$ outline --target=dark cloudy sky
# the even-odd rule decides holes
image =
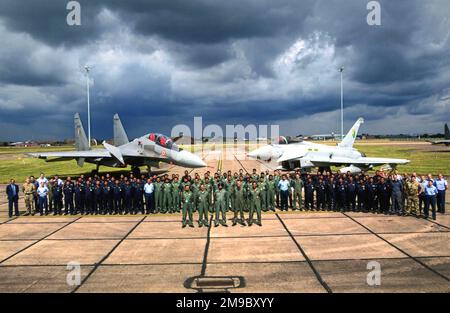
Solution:
[[[119,112],[131,138],[154,130],[169,133],[173,125],[180,123],[191,124],[194,116],[203,116],[204,123],[231,124],[279,124],[282,133],[305,134],[339,131],[340,82],[338,68],[345,65],[345,123],[348,128],[359,115],[367,119],[361,131],[375,133],[393,133],[442,132],[444,122],[450,122],[450,2],[446,0],[412,0],[380,1],[382,9],[381,26],[369,26],[366,22],[368,0],[226,0],[126,0],[93,1],[81,0],[81,26],[67,26],[66,0],[0,0],[0,140],[69,138],[73,136],[72,118],[75,112],[80,112],[86,124],[85,79],[80,69],[86,64],[92,64],[92,113],[93,135],[100,138],[110,137],[112,132],[112,115]]]

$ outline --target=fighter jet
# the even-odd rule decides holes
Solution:
[[[97,165],[97,173],[100,166],[117,167],[124,167],[131,165],[133,172],[139,172],[139,166],[155,167],[159,168],[160,162],[167,163],[189,168],[196,168],[205,167],[206,163],[196,155],[180,148],[176,144],[174,139],[159,133],[150,133],[135,139],[130,142],[117,113],[113,119],[113,130],[114,134],[113,145],[103,142],[103,149],[90,149],[83,126],[78,113],[74,115],[75,133],[75,143],[76,151],[41,152],[35,153],[29,153],[28,155],[39,158],[44,159],[48,162],[53,162],[76,159],[78,166],[83,166],[84,162],[92,163]]]
[[[446,139],[442,140],[431,141],[432,144],[435,145],[443,144],[447,146],[450,146],[450,132],[449,128],[447,124],[445,124],[445,138]]]
[[[348,172],[355,173],[368,170],[375,166],[386,165],[392,169],[399,164],[407,164],[410,160],[402,159],[382,158],[368,157],[363,153],[352,147],[356,138],[360,125],[365,121],[361,118],[359,118],[341,142],[335,146],[329,146],[305,141],[290,144],[282,137],[274,143],[260,148],[253,151],[248,154],[249,158],[254,158],[269,162],[275,160],[282,165],[279,169],[288,170],[299,168],[306,169],[316,167],[323,169],[328,169],[332,166],[345,166],[339,170],[342,174]]]

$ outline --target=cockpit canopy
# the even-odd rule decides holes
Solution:
[[[169,137],[162,134],[156,133],[151,133],[148,135],[148,139],[154,142],[158,145],[167,149],[178,151],[181,149],[173,142],[172,138]]]
[[[273,144],[281,145],[288,144],[288,142],[287,138],[283,136],[279,136],[278,138],[274,139]]]

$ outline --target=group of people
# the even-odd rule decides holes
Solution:
[[[233,212],[232,225],[262,225],[261,213],[278,208],[282,211],[297,210],[359,211],[388,214],[409,215],[428,218],[431,206],[431,217],[436,220],[436,206],[438,212],[445,213],[445,192],[449,185],[440,173],[437,177],[400,174],[396,171],[388,174],[378,170],[373,177],[365,174],[334,174],[330,172],[319,172],[314,175],[298,171],[288,174],[283,174],[277,170],[272,173],[268,171],[258,173],[255,168],[250,174],[242,169],[238,172],[217,172],[212,174],[208,171],[202,176],[195,172],[192,177],[187,170],[181,178],[178,174],[148,177],[144,175],[137,177],[132,174],[115,177],[109,174],[86,177],[82,175],[75,179],[68,177],[64,180],[56,176],[48,180],[42,172],[38,178],[28,177],[22,187],[27,214],[53,215],[98,215],[169,213],[182,212],[182,227],[194,227],[194,213],[198,212],[198,226],[209,226],[209,216],[213,214],[215,226],[227,226],[227,212]],[[19,186],[12,179],[6,189],[9,205],[9,216],[18,215]]]

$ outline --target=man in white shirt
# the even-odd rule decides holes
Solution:
[[[154,186],[151,179],[149,178],[144,186],[144,195],[146,207],[146,213],[148,214],[153,213],[154,209]]]
[[[442,174],[439,174],[437,179],[434,182],[435,187],[436,185],[437,191],[437,208],[439,213],[445,213],[445,195],[446,191],[448,188],[448,184],[447,180],[445,180]]]
[[[47,187],[44,182],[45,181],[42,181],[37,189],[38,199],[39,199],[38,202],[39,211],[41,216],[45,213],[47,216],[48,212],[48,202],[47,197],[49,189]]]
[[[48,183],[48,179],[45,177],[44,173],[41,173],[39,178],[36,180],[39,186],[41,186],[41,182],[42,184],[43,182],[46,187]]]

